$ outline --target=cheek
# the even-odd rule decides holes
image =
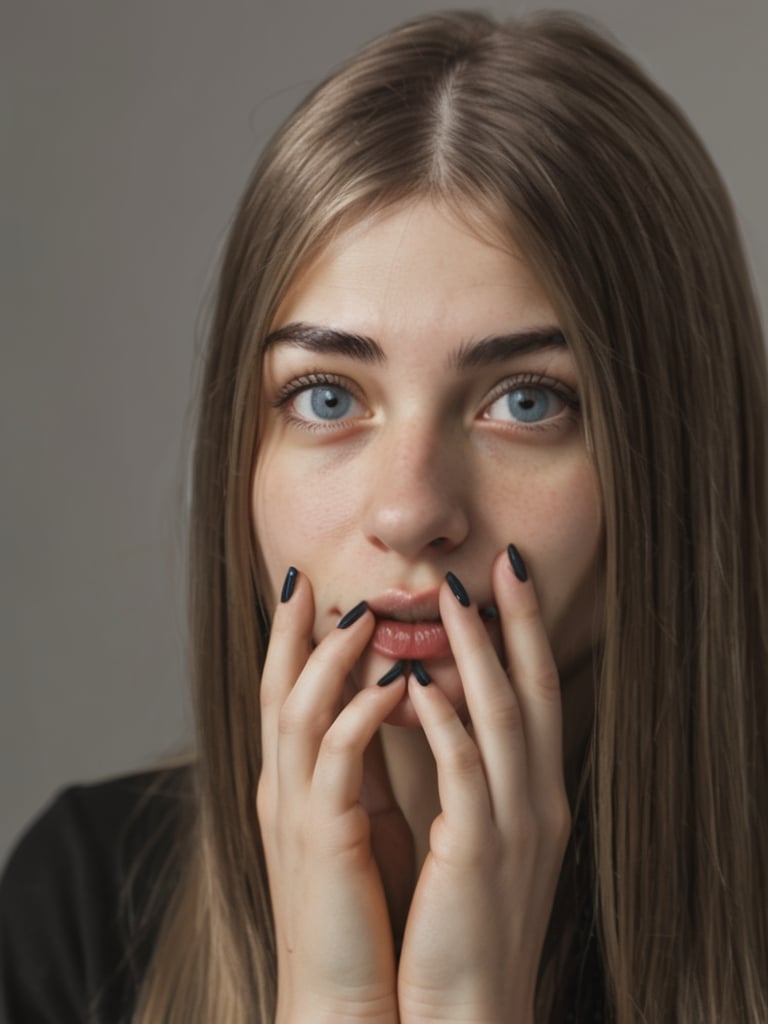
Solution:
[[[267,443],[260,452],[253,478],[251,511],[256,540],[271,585],[273,602],[289,565],[296,565],[316,586],[333,571],[334,557],[345,537],[349,536],[355,519],[354,490],[341,478],[314,465],[308,466],[305,459],[282,450],[278,453]]]
[[[603,523],[597,483],[590,466],[570,477],[566,486],[558,487],[542,500],[535,521],[531,520],[532,542],[532,567],[543,617],[557,661],[561,665],[579,656],[594,643],[600,605]]]
[[[478,481],[485,495],[483,516],[490,521],[492,517],[494,535],[502,530],[501,539],[512,531],[516,535],[505,538],[529,553],[531,561],[539,565],[547,582],[552,583],[558,574],[558,567],[564,568],[572,561],[584,557],[589,561],[602,533],[602,512],[596,473],[579,444],[567,457],[539,452],[536,456],[517,460],[511,470],[508,464],[496,463],[494,475]]]
[[[578,474],[569,486],[559,488],[543,495],[534,515],[529,520],[531,529],[537,537],[544,558],[548,564],[549,574],[558,575],[558,568],[565,580],[571,573],[572,568],[591,564],[596,547],[602,534],[602,512],[591,474]]]

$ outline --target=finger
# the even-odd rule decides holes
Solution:
[[[358,606],[355,619],[347,625],[332,629],[313,650],[279,711],[277,764],[280,786],[310,782],[321,741],[336,717],[347,677],[369,641],[375,625],[375,618],[367,608]]]
[[[473,603],[466,606],[457,600],[446,584],[441,589],[439,597],[441,618],[446,629],[462,684],[476,744],[480,752],[495,818],[508,817],[516,808],[527,807],[529,798],[526,739],[521,707],[489,634]]]
[[[543,800],[551,800],[553,795],[563,791],[562,710],[559,674],[540,612],[534,586],[516,549],[509,556],[505,552],[496,559],[492,573],[494,592],[498,606],[508,672],[520,705],[526,738],[528,763],[532,787]],[[524,579],[519,579],[513,566],[513,559],[519,573]]]
[[[277,769],[277,748],[279,715],[287,697],[310,655],[312,648],[311,636],[314,617],[314,604],[311,584],[306,576],[296,573],[291,594],[284,586],[283,593],[289,599],[280,601],[275,611],[270,630],[270,637],[260,684],[262,756],[262,774],[274,779]]]
[[[377,731],[402,698],[405,690],[405,681],[402,677],[385,687],[368,687],[356,694],[352,701],[345,706],[323,737],[317,757],[312,784],[313,797],[317,797],[319,807],[324,815],[341,815],[359,802],[363,783],[364,756]]]
[[[480,753],[445,694],[434,683],[423,687],[410,675],[408,687],[409,696],[435,760],[441,809],[445,822],[456,827],[467,836],[478,835],[487,825],[492,812],[486,775]]]

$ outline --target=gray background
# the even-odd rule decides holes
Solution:
[[[419,12],[474,4],[407,0],[285,0],[275,5],[243,0],[13,0],[5,2],[0,50],[2,295],[2,369],[0,373],[0,469],[2,476],[0,591],[1,702],[0,707],[0,861],[17,832],[61,784],[139,768],[186,745],[191,731],[185,682],[183,524],[192,396],[213,269],[233,206],[259,148],[279,122],[326,69],[382,29]],[[585,0],[558,5],[598,17],[684,106],[713,152],[736,199],[764,308],[768,305],[768,114],[764,50],[768,37],[768,0]],[[499,1],[474,5],[502,15],[545,5]]]

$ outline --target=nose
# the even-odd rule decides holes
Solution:
[[[392,550],[411,560],[426,552],[450,552],[463,543],[469,532],[469,505],[471,490],[468,468],[463,453],[463,438],[439,436],[437,432],[424,430],[423,425],[411,424],[381,440],[371,453],[371,471],[365,508],[364,527],[369,541],[383,550]]]

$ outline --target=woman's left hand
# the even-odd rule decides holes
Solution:
[[[420,687],[411,677],[410,696],[436,760],[441,810],[431,829],[429,851],[416,886],[409,913],[398,974],[398,996],[401,1024],[436,1020],[486,1024],[531,1024],[540,957],[571,822],[563,775],[561,705],[558,675],[531,581],[518,581],[505,554],[494,562],[493,580],[505,650],[506,670],[474,605],[464,608],[445,584],[440,591],[440,611],[462,681],[471,724],[467,729],[438,686]]]

